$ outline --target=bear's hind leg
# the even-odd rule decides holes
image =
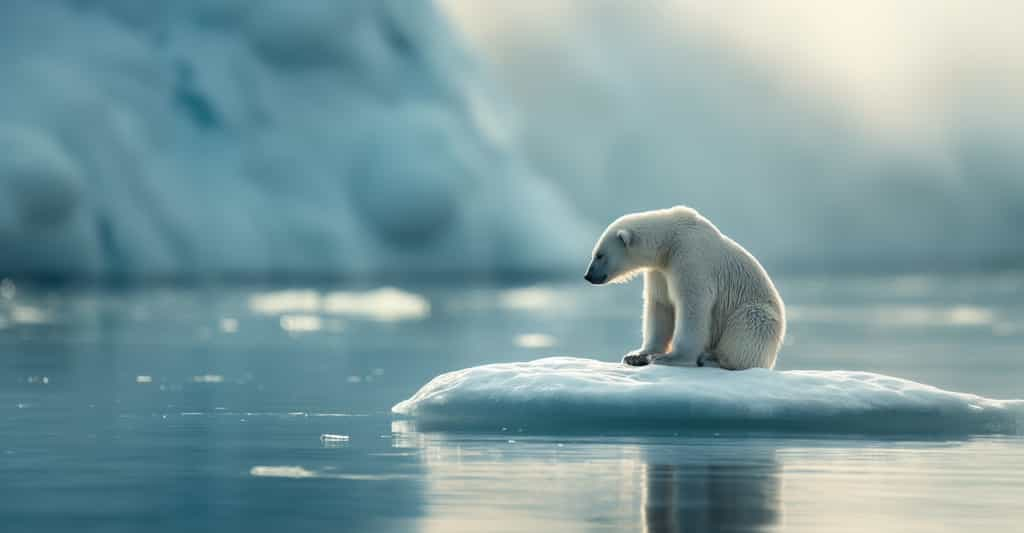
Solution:
[[[737,309],[728,320],[714,352],[721,367],[733,370],[741,370],[751,368],[773,368],[780,347],[784,330],[777,313],[767,305],[755,304],[748,304]]]

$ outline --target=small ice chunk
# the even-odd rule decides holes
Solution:
[[[347,443],[350,439],[350,437],[346,435],[336,434],[320,434],[320,441],[322,445],[327,446],[337,445],[343,443]]]
[[[147,375],[138,375],[135,379],[136,383],[143,384],[153,383],[152,382],[153,380],[151,376]]]
[[[16,305],[11,312],[11,317],[12,321],[18,324],[35,325],[46,324],[50,318],[46,312],[38,308],[25,305]]]
[[[232,318],[228,317],[225,317],[220,320],[219,325],[222,332],[227,333],[234,333],[238,331],[238,327],[239,323],[237,319]]]
[[[319,331],[323,325],[320,317],[316,315],[285,315],[280,318],[280,325],[282,329],[290,333],[305,333]]]
[[[224,381],[224,377],[222,375],[214,374],[207,374],[203,375],[197,375],[192,377],[192,383],[221,383]]]
[[[250,475],[254,477],[271,477],[294,478],[312,478],[317,477],[316,473],[300,466],[253,466],[250,470]]]

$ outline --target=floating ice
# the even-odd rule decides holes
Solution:
[[[320,317],[315,315],[284,315],[279,320],[281,328],[290,333],[306,333],[318,331],[322,328],[322,321]]]
[[[388,322],[426,318],[430,313],[430,304],[424,297],[415,294],[389,287],[385,287],[365,292],[336,292],[328,294],[325,299],[323,307],[326,313],[358,316],[377,321]]]
[[[266,465],[252,466],[249,472],[251,476],[257,477],[305,479],[312,478],[357,481],[383,481],[409,479],[413,476],[401,474],[355,474],[313,471],[301,466],[291,465],[274,466]]]
[[[332,447],[339,446],[350,441],[350,437],[346,435],[334,434],[322,434],[320,437],[321,444],[325,447]]]
[[[192,377],[192,383],[220,383],[224,382],[224,378],[222,375],[214,374],[206,374],[202,375],[197,375]]]
[[[858,371],[773,371],[761,369],[733,372],[709,368],[686,368],[659,366],[634,367],[573,357],[552,357],[529,362],[484,365],[443,374],[423,386],[415,395],[391,408],[394,413],[414,417],[420,429],[450,429],[499,430],[504,426],[531,431],[576,431],[619,432],[633,429],[769,431],[857,434],[861,433],[886,434],[1018,434],[1024,418],[1024,400],[994,400],[975,395],[951,392],[903,379]]]
[[[11,311],[11,319],[14,323],[19,324],[35,325],[44,324],[49,321],[49,315],[41,309],[25,305],[16,305]]]
[[[310,478],[317,477],[316,473],[300,466],[253,466],[250,470],[250,475],[254,477],[274,477],[297,478]]]
[[[383,322],[393,322],[407,320],[419,320],[429,316],[431,308],[429,301],[420,295],[391,287],[381,287],[367,291],[342,291],[332,292],[322,296],[318,292],[311,290],[295,290],[277,291],[253,295],[249,300],[249,307],[255,312],[266,314],[278,314],[290,312],[323,313]]]

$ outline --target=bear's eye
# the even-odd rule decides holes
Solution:
[[[601,260],[604,258],[604,254],[603,253],[599,253],[595,255],[595,259],[597,260]]]

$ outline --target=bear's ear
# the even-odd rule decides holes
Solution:
[[[617,236],[626,248],[630,246],[632,238],[632,234],[629,230],[623,229],[617,230]]]

